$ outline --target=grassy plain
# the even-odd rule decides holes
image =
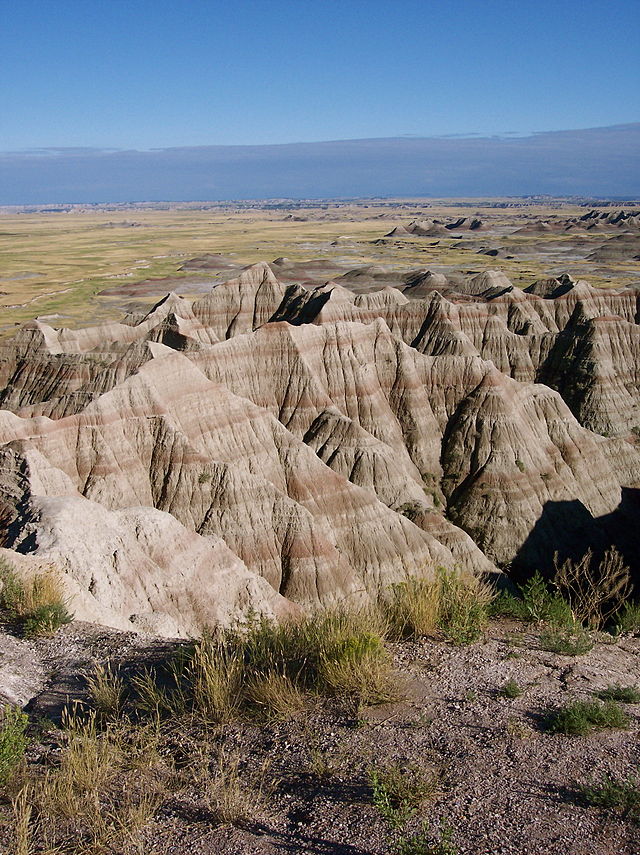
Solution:
[[[6,335],[17,325],[38,316],[57,326],[75,326],[120,318],[132,302],[132,295],[101,296],[103,290],[153,279],[194,277],[179,269],[185,260],[204,253],[220,253],[244,264],[284,256],[294,261],[324,258],[352,267],[374,264],[401,270],[416,268],[472,271],[502,269],[516,285],[524,286],[538,277],[575,269],[595,285],[611,285],[611,271],[580,262],[586,252],[575,254],[576,235],[556,236],[549,240],[549,254],[539,250],[542,238],[511,234],[533,218],[581,216],[586,209],[571,205],[558,208],[538,205],[501,209],[469,199],[467,206],[407,199],[393,203],[385,202],[328,203],[307,208],[259,208],[167,209],[73,209],[69,212],[16,212],[5,209],[0,215],[0,335]],[[377,243],[391,228],[420,218],[447,219],[478,215],[489,227],[489,232],[464,232],[461,237],[391,239]],[[640,277],[640,265],[636,261],[613,270],[616,285],[629,284]],[[146,288],[135,302],[150,304],[173,286],[159,280],[157,287]],[[510,259],[479,254],[481,248],[507,246]],[[204,272],[198,279],[216,279],[215,274]],[[597,235],[593,246],[601,244],[607,236]]]

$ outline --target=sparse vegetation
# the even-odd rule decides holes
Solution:
[[[457,645],[471,643],[480,637],[488,619],[488,608],[493,596],[490,587],[475,577],[461,575],[439,568],[433,580],[413,578],[393,586],[382,600],[382,606],[389,623],[391,635],[399,639],[413,639],[430,635],[443,634]]]
[[[339,765],[335,759],[331,757],[325,752],[315,747],[309,748],[309,755],[308,770],[311,776],[320,781],[326,781],[330,779],[338,769]]]
[[[540,634],[540,645],[542,649],[561,655],[576,656],[588,653],[593,647],[594,643],[589,633],[582,626],[566,627],[552,626]]]
[[[423,505],[418,502],[414,501],[403,504],[403,505],[398,508],[398,512],[409,519],[412,519],[426,509]]]
[[[51,737],[58,750],[22,762],[23,746],[4,789],[4,826],[11,822],[11,855],[37,855],[55,851],[61,855],[145,852],[167,810],[190,810],[202,826],[243,825],[247,834],[255,822],[267,821],[271,812],[292,808],[298,824],[306,822],[304,800],[319,791],[352,793],[361,800],[365,782],[376,810],[372,833],[395,855],[456,855],[451,828],[420,823],[429,801],[446,795],[440,765],[443,755],[426,767],[416,762],[416,755],[376,762],[363,777],[360,765],[351,775],[353,745],[345,750],[353,710],[371,690],[367,662],[390,676],[390,662],[384,646],[390,616],[385,610],[347,611],[333,610],[280,626],[257,618],[236,629],[210,634],[197,642],[182,645],[166,670],[126,678],[128,669],[98,664],[86,681],[92,712],[79,705],[64,717],[64,728]],[[614,686],[597,692],[602,701],[578,701],[549,713],[542,726],[552,734],[585,735],[597,728],[626,728],[629,718],[615,701],[630,702],[639,688]],[[581,789],[581,801],[634,817],[637,782],[611,778]],[[263,738],[283,737],[294,744],[302,761],[299,770],[282,761],[291,747],[276,755],[272,766],[250,753]],[[503,705],[497,731],[518,752],[518,740],[536,735],[524,719],[508,717]],[[367,731],[353,734],[359,745],[376,744],[376,716],[367,719]],[[512,678],[497,691],[506,698],[518,698],[523,688]],[[474,704],[480,697],[475,685],[462,686],[456,696]],[[332,731],[315,730],[330,709]],[[289,795],[299,786],[302,806]],[[385,731],[390,727],[386,710],[382,712]],[[334,699],[310,704],[314,696]],[[355,681],[353,670],[360,670],[365,676]],[[428,757],[430,738],[421,748]],[[340,730],[342,743],[333,740]]]
[[[600,782],[581,786],[579,790],[579,795],[587,804],[609,810],[618,811],[627,816],[640,817],[640,782],[631,776],[624,780],[618,779],[610,775],[605,775]]]
[[[29,787],[23,787],[12,801],[12,806],[14,825],[15,855],[30,855],[31,851],[31,816],[32,810],[29,800]]]
[[[294,683],[288,675],[272,672],[265,675],[254,676],[246,688],[247,697],[250,704],[255,707],[257,714],[269,719],[275,719],[288,718],[304,709],[306,698],[305,693]]]
[[[18,794],[13,803],[15,822],[14,827],[16,850],[29,851],[29,840],[36,837],[46,850],[63,853],[116,851],[139,842],[139,834],[162,800],[172,769],[153,749],[153,735],[143,727],[134,730],[112,729],[101,732],[97,729],[95,715],[81,716],[78,712],[66,713],[64,720],[66,744],[57,764],[41,770],[32,770],[27,784]]]
[[[393,637],[399,639],[413,639],[437,633],[439,612],[439,585],[433,580],[416,578],[412,578],[404,582],[393,585],[388,594],[382,601],[384,611],[389,621],[390,631]]]
[[[521,719],[512,716],[507,720],[506,731],[509,736],[514,738],[523,739],[533,736],[534,732],[532,728]]]
[[[549,623],[550,627],[541,637],[542,646],[551,651],[568,655],[578,655],[591,649],[592,645],[586,629],[598,630],[614,619],[617,631],[633,631],[640,626],[640,608],[627,601],[631,590],[630,571],[615,548],[610,548],[597,563],[590,549],[578,562],[568,559],[560,564],[557,554],[554,559],[555,571],[553,583],[548,584],[538,571],[519,587],[519,597],[507,591],[499,594],[492,605],[492,613],[528,621]]]
[[[117,718],[122,710],[125,694],[124,682],[121,677],[110,664],[105,665],[97,664],[93,672],[86,680],[89,697],[93,707],[100,718],[106,719]]]
[[[374,610],[358,612],[329,611],[298,620],[279,624],[264,620],[253,621],[243,628],[205,637],[195,643],[162,675],[144,674],[133,681],[138,707],[157,716],[178,715],[190,711],[213,723],[227,721],[235,717],[257,715],[263,718],[280,718],[292,715],[304,708],[306,695],[338,696],[356,705],[381,703],[398,696],[389,658],[384,646],[385,623]]]
[[[409,836],[403,836],[399,838],[394,847],[395,855],[458,855],[458,850],[453,841],[453,829],[445,824],[437,830],[437,836],[434,840],[428,823],[423,823],[421,831]]]
[[[29,718],[21,710],[6,704],[2,709],[0,719],[0,785],[5,784],[22,761],[28,741],[25,733]]]
[[[0,559],[0,611],[4,612],[5,621],[10,624],[17,624],[27,636],[52,635],[59,627],[71,621],[73,617],[68,610],[61,581],[53,568],[32,577],[23,579],[7,561]]]
[[[252,820],[263,805],[271,789],[271,783],[268,778],[268,766],[263,766],[254,780],[250,782],[247,776],[243,775],[238,754],[227,755],[222,751],[213,770],[205,760],[201,765],[200,780],[203,785],[203,802],[217,823],[222,824],[242,825]]]
[[[24,619],[24,632],[27,637],[47,636],[53,634],[62,626],[68,623],[73,619],[64,602],[50,602],[42,605],[38,607]]]
[[[554,559],[555,570],[554,583],[567,601],[577,622],[595,629],[600,629],[610,617],[620,610],[630,594],[632,588],[629,569],[620,553],[613,546],[604,555],[601,561],[596,562],[592,550],[588,550],[578,562],[568,559],[560,565],[557,554]]]
[[[635,704],[640,703],[640,687],[636,686],[625,687],[617,685],[614,685],[595,692],[596,697],[605,701],[613,701],[623,703]]]
[[[442,791],[441,777],[436,773],[425,773],[417,767],[402,769],[395,765],[387,765],[373,768],[369,771],[369,778],[372,789],[374,804],[389,826],[395,829],[401,828],[418,810],[424,802],[439,795]]]
[[[505,683],[500,692],[503,697],[510,699],[515,699],[523,694],[523,690],[519,685],[514,679],[510,679]]]
[[[506,591],[499,594],[492,605],[492,613],[498,614],[532,622],[546,622],[560,626],[572,626],[575,621],[570,606],[563,598],[557,590],[552,592],[540,573],[536,572],[532,577],[519,587],[520,597]]]
[[[548,732],[580,736],[587,735],[597,728],[627,728],[629,721],[628,716],[618,704],[612,701],[601,703],[594,701],[575,701],[560,709],[550,712],[545,719],[545,728]]]

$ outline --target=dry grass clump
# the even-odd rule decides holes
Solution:
[[[30,855],[31,851],[31,818],[32,808],[29,802],[29,787],[24,787],[12,801],[12,808],[14,823],[15,855]]]
[[[376,611],[330,610],[297,620],[279,624],[264,619],[251,621],[244,627],[207,635],[197,641],[163,674],[146,673],[132,680],[136,707],[159,718],[192,713],[209,722],[220,723],[241,716],[255,716],[267,718],[287,718],[303,709],[307,696],[339,696],[357,704],[381,703],[397,696],[389,656],[384,647],[385,622]]]
[[[334,655],[323,659],[320,664],[319,675],[324,693],[350,698],[359,704],[379,704],[398,698],[398,690],[391,676],[391,667],[389,659],[379,638],[374,635],[365,635],[359,638],[347,640],[340,650]]]
[[[13,775],[23,758],[28,742],[25,732],[28,722],[27,715],[17,708],[6,704],[0,711],[0,785],[6,783]]]
[[[268,764],[264,765],[254,774],[250,776],[242,770],[239,755],[235,753],[230,754],[220,751],[218,758],[213,764],[206,762],[200,766],[200,775],[193,778],[201,787],[203,804],[213,815],[217,823],[222,824],[242,825],[255,819],[256,814],[264,809],[267,797],[273,789],[273,783],[268,776]]]
[[[412,639],[435,634],[438,626],[439,604],[439,586],[432,580],[417,578],[413,577],[404,582],[393,585],[389,593],[383,600],[383,607],[389,620],[390,628],[393,637],[401,640]]]
[[[86,678],[87,689],[90,701],[98,716],[105,719],[117,718],[122,711],[125,698],[125,690],[123,678],[113,669],[113,666],[108,662],[107,665],[97,664],[92,674]]]
[[[58,574],[53,567],[28,579],[20,577],[8,562],[0,558],[0,610],[4,611],[9,621],[20,625],[26,636],[52,635],[60,626],[71,621],[73,617],[68,610],[62,583]]]
[[[402,640],[443,634],[457,645],[471,643],[479,638],[488,620],[488,608],[495,595],[490,586],[477,578],[467,574],[458,574],[439,567],[433,579],[413,578],[393,586],[382,599],[382,605],[390,626],[393,637]]]
[[[272,672],[265,675],[255,675],[245,688],[247,700],[259,716],[268,719],[280,719],[287,718],[303,710],[305,705],[306,698],[304,692],[285,674]]]
[[[613,546],[604,555],[601,561],[596,563],[592,550],[588,550],[579,561],[567,559],[563,564],[559,564],[558,555],[554,557],[555,574],[554,583],[568,603],[577,622],[597,630],[601,628],[611,616],[618,612],[631,593],[632,586],[629,569],[620,553]]]
[[[85,716],[74,710],[64,714],[63,731],[66,744],[56,765],[45,768],[33,768],[24,773],[22,786],[13,800],[15,850],[24,853],[35,851],[32,845],[37,844],[37,850],[63,853],[125,851],[139,843],[141,832],[165,797],[167,782],[173,771],[155,750],[152,734],[144,728],[130,729],[109,728],[103,732],[98,729],[95,713]]]
[[[243,663],[240,651],[235,650],[221,639],[205,638],[194,645],[190,656],[184,664],[183,681],[178,694],[180,706],[190,706],[210,721],[223,722],[235,717],[241,704],[244,679]]]

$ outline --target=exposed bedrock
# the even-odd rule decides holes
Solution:
[[[268,265],[259,263],[194,303],[170,294],[144,316],[85,330],[57,330],[36,321],[25,326],[0,352],[0,544],[27,567],[55,563],[63,574],[78,617],[165,635],[194,633],[208,623],[223,623],[251,609],[271,616],[292,613],[298,608],[375,597],[379,588],[443,565],[484,573],[512,563],[528,569],[549,567],[556,549],[563,557],[617,543],[637,571],[640,537],[631,524],[640,479],[638,373],[637,297],[634,291],[599,291],[566,276],[519,291],[496,271],[456,280],[428,273],[402,292],[394,287],[359,296],[332,282],[312,290],[279,283]]]

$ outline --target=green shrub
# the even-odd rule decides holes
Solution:
[[[8,612],[13,616],[17,616],[21,614],[22,609],[26,594],[23,582],[19,579],[12,566],[4,559],[0,557],[0,609]]]
[[[624,687],[617,685],[613,685],[594,693],[598,698],[605,701],[613,701],[633,704],[640,703],[640,688],[636,686],[630,687]]]
[[[601,704],[595,701],[576,701],[563,708],[553,711],[546,716],[545,723],[545,729],[553,733],[559,733],[567,735],[586,735],[590,733],[596,728],[627,728],[629,721],[629,717],[617,703],[610,701]]]
[[[575,656],[584,654],[590,651],[593,647],[593,641],[589,633],[583,628],[579,626],[566,628],[556,626],[552,626],[541,634],[539,639],[541,648],[548,651],[562,655]]]
[[[632,777],[622,780],[606,774],[600,783],[594,783],[580,787],[579,792],[581,797],[587,804],[610,810],[617,810],[628,816],[640,816],[640,782]]]
[[[5,784],[21,761],[28,743],[25,731],[28,724],[28,716],[19,709],[6,704],[2,709],[2,716],[0,720],[0,786]]]
[[[420,831],[410,836],[402,836],[396,842],[393,848],[395,855],[458,855],[459,850],[453,842],[453,829],[443,823],[438,832],[437,839],[430,841],[430,833],[429,824],[424,822]]]
[[[560,626],[572,626],[574,622],[574,617],[569,604],[557,591],[551,591],[541,574],[537,570],[532,577],[523,584],[518,586],[519,597],[507,592],[502,592],[495,600],[492,606],[492,613],[532,622],[546,622]]]
[[[626,602],[617,613],[615,617],[615,627],[617,632],[640,633],[640,602]]]
[[[440,794],[442,788],[439,775],[435,773],[425,774],[420,768],[415,766],[405,769],[391,764],[370,769],[369,778],[373,794],[373,803],[387,823],[393,828],[400,828],[413,816],[425,801]]]
[[[55,602],[42,605],[36,608],[24,621],[24,632],[27,637],[31,637],[46,636],[54,634],[60,627],[72,621],[73,617],[64,604],[60,602]]]
[[[518,697],[523,694],[523,691],[516,681],[512,679],[509,679],[502,688],[501,691],[502,696],[506,698],[513,699]]]

